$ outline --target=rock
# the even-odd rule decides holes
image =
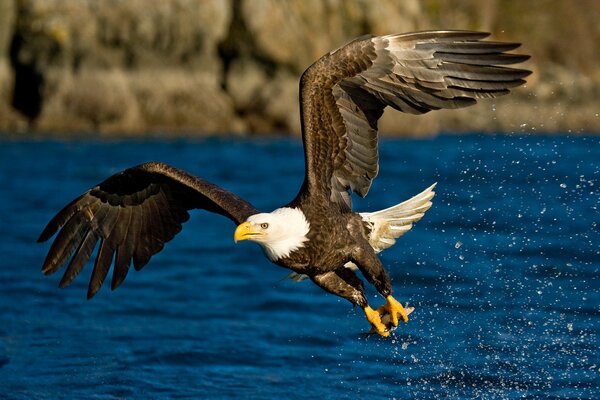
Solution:
[[[234,112],[234,106],[230,97],[226,95],[210,73],[183,71],[177,68],[138,71],[130,76],[131,85],[139,104],[141,117],[145,125],[144,129],[150,131],[177,131],[194,132],[199,134],[220,133],[233,133],[244,131],[245,127]]]
[[[369,33],[376,34],[394,33],[400,31],[409,31],[414,27],[419,8],[419,1],[411,0],[400,3],[393,1],[383,1],[373,2],[361,0],[335,1],[307,0],[293,0],[283,2],[275,0],[242,0],[241,7],[242,16],[256,46],[256,52],[276,63],[293,67],[294,71],[301,72],[322,55],[344,44],[355,37]]]
[[[283,69],[278,70],[274,76],[269,76],[266,70],[259,64],[253,60],[244,58],[233,62],[228,72],[227,85],[227,92],[234,102],[236,110],[247,122],[247,128],[252,132],[274,132],[287,134],[292,133],[299,134],[300,130],[298,95],[298,76]]]
[[[264,114],[272,121],[272,127],[271,132],[300,135],[300,111],[298,102],[299,94],[299,77],[283,69],[277,73],[263,92],[263,96],[265,100]]]
[[[268,84],[270,79],[264,67],[254,60],[250,58],[242,58],[236,60],[231,63],[226,76],[226,88],[227,92],[231,97],[238,112],[243,113],[251,112],[263,106],[261,103],[262,98],[261,93]]]
[[[14,75],[10,63],[10,46],[13,38],[16,19],[16,5],[14,0],[0,0],[0,130],[14,129],[17,124],[17,118],[10,105],[14,86]]]
[[[148,130],[186,130],[220,132],[243,128],[233,113],[233,104],[219,85],[222,79],[222,64],[218,51],[218,44],[229,30],[232,6],[227,2],[218,0],[194,2],[180,0],[166,1],[132,0],[128,1],[84,2],[77,0],[31,0],[20,3],[19,30],[20,44],[16,50],[15,62],[24,68],[15,71],[31,71],[41,77],[41,114],[31,113],[39,130],[64,131],[98,130],[108,132],[142,132]]]
[[[136,99],[130,87],[129,79],[123,71],[98,69],[94,70],[87,70],[75,75],[66,73],[64,69],[55,69],[47,72],[46,79],[46,89],[48,93],[43,111],[37,121],[37,126],[40,130],[51,131],[93,131],[110,132],[115,131],[126,132],[137,131],[140,124],[140,113]]]
[[[159,131],[192,134],[246,132],[298,134],[300,130],[298,102],[298,81],[302,71],[322,55],[363,34],[385,34],[436,28],[478,29],[494,32],[492,40],[519,40],[525,44],[521,51],[534,56],[524,67],[534,70],[525,87],[520,87],[506,99],[487,101],[469,109],[433,112],[421,117],[387,111],[379,123],[381,132],[398,135],[427,136],[442,131],[520,131],[551,130],[600,131],[596,100],[600,94],[600,55],[595,47],[600,38],[600,3],[586,0],[584,6],[574,8],[569,0],[512,1],[496,2],[433,0],[376,0],[287,0],[127,0],[84,1],[78,0],[0,0],[0,129],[69,132],[98,130],[110,134],[139,134]]]
[[[275,0],[262,0],[252,1],[244,0],[241,5],[243,18],[256,46],[256,53],[276,63],[290,66],[297,72],[301,72],[319,57],[332,49],[331,45],[338,46],[344,43],[347,39],[361,34],[360,24],[356,23],[360,16],[354,0],[342,3],[338,9],[333,13],[329,4],[319,0],[295,0],[283,2]]]

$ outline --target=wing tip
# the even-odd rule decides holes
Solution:
[[[66,281],[64,277],[63,277],[59,283],[58,286],[58,288],[63,289],[70,283],[70,281]]]
[[[127,275],[130,266],[128,264],[125,270],[118,272],[116,265],[113,271],[113,273],[111,283],[111,291],[115,291],[124,281]]]
[[[489,37],[492,33],[482,31],[451,29],[445,30],[423,30],[405,33],[385,35],[381,38],[388,39],[392,39],[396,38],[400,39],[409,37],[415,39],[442,39],[447,38],[455,40],[462,37],[465,40],[480,40]]]
[[[59,227],[55,226],[51,223],[49,223],[40,234],[36,241],[36,243],[41,243],[45,242],[49,239],[57,232],[58,228]]]
[[[89,287],[86,296],[86,300],[90,300],[96,295],[100,288],[101,287]]]
[[[43,264],[41,269],[42,273],[46,276],[53,274],[62,268],[64,262],[59,264],[59,258],[56,257],[56,253],[51,249],[46,258]]]
[[[48,276],[56,272],[56,269],[53,268],[48,265],[44,264],[42,267],[41,272],[46,276]]]

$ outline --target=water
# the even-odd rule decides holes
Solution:
[[[11,399],[116,398],[382,398],[598,398],[600,387],[599,325],[600,285],[600,137],[498,136],[462,136],[445,136],[432,140],[384,140],[381,146],[381,171],[367,199],[354,202],[357,210],[366,211],[390,206],[413,195],[437,180],[437,195],[425,218],[381,256],[392,276],[396,297],[416,307],[409,323],[400,327],[390,339],[362,335],[369,328],[361,311],[305,281],[298,284],[284,278],[288,272],[269,263],[254,243],[232,244],[234,225],[222,217],[195,212],[183,231],[140,273],[133,272],[115,293],[105,286],[91,302],[84,299],[91,265],[66,290],[57,289],[59,276],[44,277],[39,270],[49,245],[34,242],[46,222],[68,201],[114,172],[147,160],[166,161],[228,188],[267,212],[294,197],[303,175],[302,145],[295,140],[135,142],[3,142],[0,148],[0,375],[0,395]],[[369,288],[369,300],[376,306],[383,301]]]

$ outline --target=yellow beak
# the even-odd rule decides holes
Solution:
[[[251,239],[256,237],[263,236],[262,232],[254,230],[250,222],[244,222],[237,227],[234,234],[234,240],[237,244],[238,241]]]

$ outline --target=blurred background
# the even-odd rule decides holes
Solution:
[[[0,0],[0,131],[13,135],[104,136],[174,135],[200,136],[216,134],[299,134],[298,79],[303,70],[323,54],[360,35],[397,33],[417,30],[449,28],[491,31],[492,39],[524,43],[519,51],[533,56],[524,66],[534,71],[526,87],[515,90],[511,95],[464,110],[433,113],[424,118],[388,112],[379,124],[383,134],[422,137],[444,132],[478,131],[587,133],[600,131],[600,53],[596,47],[600,40],[600,1],[539,0],[535,1],[505,0],[383,0],[379,1],[263,0],[103,0]]]

